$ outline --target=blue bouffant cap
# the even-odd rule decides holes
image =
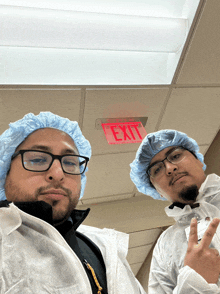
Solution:
[[[199,147],[196,141],[188,136],[184,133],[174,130],[160,130],[160,131],[148,134],[143,140],[137,151],[136,156],[134,160],[130,165],[131,169],[130,174],[131,179],[136,186],[139,192],[150,196],[155,199],[160,200],[167,200],[160,196],[156,189],[151,186],[149,177],[146,171],[153,157],[158,153],[164,149],[168,147],[177,146],[181,146],[186,149],[193,152],[197,156],[198,160],[203,163],[203,170],[205,170],[206,166],[204,162],[204,157],[199,151]]]
[[[61,117],[50,112],[42,112],[38,115],[35,115],[32,113],[27,114],[21,119],[13,123],[9,123],[9,127],[0,137],[0,200],[5,200],[6,198],[4,186],[7,173],[10,167],[11,157],[15,151],[18,145],[22,143],[26,137],[36,130],[43,128],[52,128],[60,130],[68,134],[73,140],[78,150],[80,155],[84,156],[91,157],[91,147],[89,141],[85,139],[76,121],[70,121],[69,119]],[[81,176],[81,189],[80,198],[82,198],[84,192],[86,181],[86,177],[84,172]],[[88,169],[86,167],[86,172]]]

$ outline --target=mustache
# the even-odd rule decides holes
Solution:
[[[170,187],[172,185],[174,178],[180,175],[185,176],[189,174],[186,172],[179,172],[181,173],[174,174],[169,183]]]
[[[36,190],[35,196],[36,198],[41,194],[50,189],[60,189],[64,191],[68,198],[69,197],[72,195],[72,191],[71,190],[66,188],[61,185],[49,185],[45,187],[41,187]]]

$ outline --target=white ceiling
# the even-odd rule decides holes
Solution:
[[[166,128],[173,128],[186,133],[198,141],[202,153],[205,154],[212,143],[220,127],[220,90],[219,71],[220,26],[219,22],[220,0],[200,1],[200,10],[184,49],[173,80],[170,85],[115,86],[30,86],[1,85],[0,90],[0,134],[6,129],[9,122],[13,122],[29,112],[37,114],[41,111],[51,111],[57,114],[79,122],[85,137],[91,142],[93,155],[89,164],[88,179],[84,196],[79,206],[80,210],[91,206],[91,211],[85,223],[92,226],[113,228],[130,234],[130,241],[128,259],[136,275],[143,264],[144,266],[138,274],[140,281],[146,286],[147,277],[140,275],[149,267],[150,259],[144,262],[154,243],[163,228],[172,224],[173,220],[165,216],[164,207],[170,203],[162,201],[156,201],[138,192],[131,181],[129,175],[130,170],[129,165],[134,158],[139,144],[108,145],[102,130],[96,128],[96,120],[100,118],[139,117],[143,116],[148,118],[145,128],[147,133]]]

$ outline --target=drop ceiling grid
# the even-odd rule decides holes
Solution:
[[[162,228],[157,228],[153,229],[150,229],[142,231],[134,232],[130,233],[129,236],[129,248],[131,248],[144,245],[149,245],[149,243],[154,243],[160,234],[162,230],[160,229]]]
[[[127,193],[123,194],[112,195],[97,197],[83,198],[81,202],[82,205],[91,205],[95,204],[96,205],[100,203],[115,201],[124,200],[128,199],[132,197],[133,197],[133,192],[132,194],[128,194]],[[86,188],[84,195],[86,195]]]
[[[134,264],[139,262],[143,262],[145,260],[153,245],[153,242],[152,244],[136,247],[129,249],[127,257],[129,264]]]
[[[149,253],[154,245],[154,244],[152,241],[150,244],[141,246],[137,246],[132,248],[129,248],[127,256],[127,259],[133,271],[135,271],[134,274],[137,274],[138,271],[142,265],[144,261],[145,260],[146,260],[149,254]]]

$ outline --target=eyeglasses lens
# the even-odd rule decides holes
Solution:
[[[150,168],[149,172],[152,178],[153,176],[154,178],[158,176],[163,173],[164,166],[165,165],[161,162],[156,164]]]
[[[184,153],[184,149],[175,149],[173,152],[168,155],[166,159],[170,162],[174,164],[181,162],[185,157]],[[149,173],[151,177],[155,178],[160,176],[164,173],[165,169],[165,166],[163,162],[161,161],[150,168]]]
[[[184,155],[184,149],[175,149],[172,153],[168,155],[167,159],[172,163],[178,163],[183,160],[185,156]]]
[[[79,158],[74,156],[66,156],[62,158],[62,164],[64,171],[68,173],[77,174],[81,173],[80,167]],[[83,167],[82,168],[84,171]]]
[[[23,154],[23,163],[26,169],[34,171],[42,171],[46,170],[49,166],[52,160],[52,157],[48,154],[42,152],[28,151]]]

